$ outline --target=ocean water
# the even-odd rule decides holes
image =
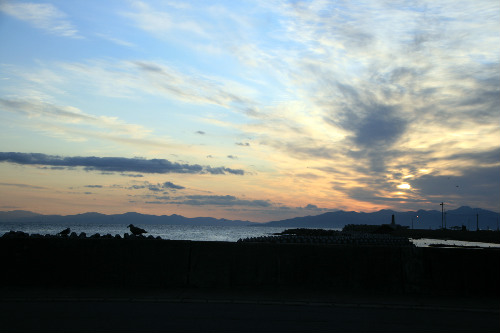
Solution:
[[[178,240],[205,241],[220,241],[235,242],[242,238],[266,236],[281,232],[288,228],[282,227],[237,226],[202,226],[180,225],[136,224],[148,232],[146,236],[151,235],[155,237],[159,236],[163,239]],[[130,233],[129,229],[123,224],[97,224],[93,223],[83,224],[55,224],[33,223],[0,223],[0,236],[10,231],[21,231],[29,234],[54,235],[68,227],[74,232],[78,234],[85,232],[88,237],[94,234],[98,233],[102,235],[110,234],[114,236],[118,234],[122,236],[126,233]]]
[[[218,241],[235,242],[241,239],[253,237],[267,236],[284,231],[286,227],[235,226],[210,226],[176,225],[138,224],[136,225],[148,231],[147,236],[151,235],[155,237],[159,236],[163,239],[178,240],[205,241]],[[21,231],[29,234],[54,235],[68,227],[74,232],[78,234],[85,232],[88,237],[94,234],[98,233],[102,235],[110,234],[114,236],[118,234],[122,236],[126,233],[130,233],[129,229],[123,224],[97,224],[93,223],[81,224],[59,224],[37,223],[0,223],[0,236],[10,231]],[[500,244],[471,242],[452,240],[424,239],[409,239],[416,247],[426,247],[432,244],[437,244],[486,247],[500,247]],[[342,230],[338,228],[331,230]]]

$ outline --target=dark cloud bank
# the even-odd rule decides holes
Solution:
[[[144,185],[134,185],[128,188],[131,189],[148,189],[155,192],[159,192],[163,191],[170,190],[172,191],[186,189],[183,186],[174,184],[174,183],[167,181],[169,182],[165,182],[162,184],[150,184],[146,182]]]
[[[161,174],[172,173],[209,174],[225,174],[244,175],[244,170],[219,167],[204,166],[196,164],[183,164],[175,162],[171,162],[165,159],[148,159],[136,158],[114,157],[82,157],[78,156],[74,157],[65,157],[35,153],[4,152],[0,152],[0,162],[7,162],[25,165],[38,165],[51,166],[57,168],[83,167],[87,171],[92,171],[97,170],[105,172],[129,172],[152,173],[157,173]]]
[[[266,200],[252,200],[240,199],[236,197],[229,195],[191,195],[179,198],[179,200],[170,203],[176,204],[193,205],[197,206],[204,205],[229,206],[238,206],[261,207],[270,207],[271,203]]]

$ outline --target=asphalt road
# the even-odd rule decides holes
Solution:
[[[187,301],[140,299],[67,299],[45,300],[0,299],[0,332],[289,332],[500,332],[500,310],[447,308],[437,307],[420,307],[392,304],[344,304],[285,302],[273,302],[205,300],[191,300]]]

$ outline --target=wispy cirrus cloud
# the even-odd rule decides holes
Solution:
[[[244,115],[255,117],[259,115],[259,102],[252,96],[256,94],[254,89],[235,80],[222,77],[207,75],[200,72],[182,70],[174,66],[156,61],[139,60],[125,61],[92,60],[78,63],[72,62],[59,62],[45,65],[43,70],[30,69],[30,70],[12,67],[6,68],[4,75],[22,80],[27,92],[40,96],[50,95],[54,91],[62,92],[68,89],[68,84],[73,89],[77,89],[85,91],[92,95],[98,95],[109,98],[122,98],[129,99],[149,95],[157,96],[166,100],[174,99],[181,102],[202,105],[212,105],[239,112]]]
[[[32,185],[28,184],[16,183],[8,183],[2,182],[1,184],[0,182],[0,186],[9,186],[22,188],[35,189],[48,189],[45,187]]]
[[[110,35],[101,33],[97,33],[96,36],[103,39],[111,42],[117,45],[127,47],[136,47],[136,45],[132,43],[125,40],[114,37]]]
[[[14,2],[8,1],[2,1],[0,4],[0,11],[1,11],[20,20],[24,21],[37,28],[58,36],[76,38],[81,38],[78,31],[68,19],[67,15],[52,4],[46,3]]]
[[[86,113],[75,107],[60,105],[44,101],[39,98],[0,98],[0,110],[4,111],[8,111],[13,114],[27,117],[19,122],[25,127],[32,127],[51,136],[59,137],[63,137],[71,141],[84,141],[90,138],[95,138],[108,140],[121,143],[154,147],[167,147],[172,146],[171,139],[161,138],[155,137],[151,135],[151,130],[139,125],[127,123],[116,117],[100,116]]]
[[[122,13],[124,16],[130,18],[139,28],[149,32],[159,37],[164,37],[169,35],[173,31],[182,31],[192,33],[201,36],[206,36],[205,32],[202,26],[195,20],[185,17],[174,15],[170,12],[177,9],[188,9],[184,6],[176,6],[175,3],[167,4],[166,10],[161,10],[157,8],[153,8],[150,4],[142,1],[131,1],[132,11]]]
[[[245,114],[254,116],[258,114],[258,104],[247,96],[252,90],[234,81],[230,81],[225,79],[198,74],[189,74],[181,72],[172,67],[154,62],[146,61],[137,61],[126,64],[132,73],[141,79],[147,81],[149,85],[141,88],[155,94],[163,94],[187,102],[201,104],[211,104],[223,107],[229,109],[237,109]]]
[[[35,165],[65,167],[83,167],[86,171],[123,172],[131,172],[152,173],[165,174],[172,173],[225,175],[223,174],[244,175],[244,171],[240,169],[234,169],[223,167],[218,167],[204,166],[196,164],[190,164],[171,162],[165,159],[149,159],[116,157],[79,157],[65,157],[35,153],[0,152],[0,162],[5,162],[26,165]]]

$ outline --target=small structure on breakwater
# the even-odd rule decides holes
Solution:
[[[344,226],[343,232],[356,232],[360,233],[381,234],[391,234],[393,231],[406,229],[410,228],[407,226],[403,226],[395,223],[395,218],[394,213],[391,218],[391,223],[389,224],[374,225],[358,224],[349,224]]]

